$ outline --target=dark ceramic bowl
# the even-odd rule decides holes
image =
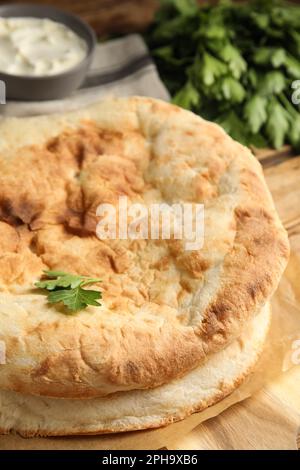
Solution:
[[[24,17],[47,18],[65,25],[72,30],[87,43],[87,55],[81,62],[72,68],[62,73],[55,75],[42,77],[18,76],[0,72],[0,80],[4,81],[6,85],[6,95],[8,99],[33,101],[59,99],[68,95],[82,84],[89,68],[92,58],[96,43],[96,37],[89,25],[77,17],[50,6],[42,6],[29,4],[0,5],[0,17]]]

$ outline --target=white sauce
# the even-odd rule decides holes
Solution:
[[[65,25],[48,19],[28,18],[0,18],[0,71],[14,75],[27,76],[48,76],[58,74],[72,68],[84,59],[87,53],[87,43]]]

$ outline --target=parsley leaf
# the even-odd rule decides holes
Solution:
[[[229,133],[233,138],[246,145],[248,144],[248,136],[245,127],[235,111],[232,110],[227,113],[222,115],[216,122],[223,127],[225,131]]]
[[[272,65],[276,68],[277,68],[284,64],[286,60],[287,55],[285,50],[283,48],[269,47],[260,47],[260,48],[256,50],[253,56],[253,61],[257,64],[261,65],[265,65],[267,64]]]
[[[39,281],[34,284],[37,288],[45,289],[49,291],[48,300],[51,303],[57,303],[62,302],[70,311],[75,312],[85,308],[89,305],[98,306],[102,305],[96,301],[102,298],[101,292],[92,290],[83,289],[84,286],[100,282],[100,279],[77,275],[72,274],[61,271],[45,271],[45,276],[51,279],[47,279]]]
[[[265,122],[267,118],[267,112],[266,108],[267,106],[267,102],[266,98],[259,95],[253,95],[247,102],[244,109],[244,114],[250,129],[251,133],[255,134],[259,131],[261,127]]]
[[[187,15],[187,16],[195,14],[197,11],[197,7],[195,4],[194,0],[183,0],[185,1],[179,0],[173,0],[175,8],[183,15]]]
[[[270,23],[270,19],[268,15],[263,13],[257,13],[253,11],[254,12],[251,12],[250,16],[253,21],[259,28],[266,31]]]
[[[200,96],[199,97],[199,93],[197,90],[191,82],[192,81],[188,81],[184,86],[175,96],[172,101],[173,103],[186,109],[191,109],[196,106],[198,105]]]
[[[190,62],[191,61],[187,58],[183,57],[184,58],[177,58],[174,53],[172,46],[165,46],[157,48],[153,52],[153,56],[162,60],[163,60],[167,63],[174,66],[182,66]]]
[[[219,52],[219,56],[224,62],[228,63],[231,72],[234,78],[239,79],[243,72],[245,72],[247,68],[247,64],[241,55],[238,49],[228,42]]]
[[[265,95],[269,95],[278,94],[286,87],[286,81],[285,77],[280,71],[274,70],[264,75],[258,87],[259,90],[261,94]]]
[[[298,79],[300,76],[300,62],[292,56],[290,56],[286,58],[285,62],[285,66],[288,73],[291,77]]]
[[[265,128],[266,128],[266,133],[271,143],[274,147],[278,149],[282,146],[284,142],[284,138],[289,128],[289,124],[286,110],[274,97],[270,102],[268,106],[268,117]]]
[[[212,85],[216,80],[219,77],[226,74],[228,69],[227,65],[223,62],[208,53],[204,53],[202,60],[202,63],[200,67],[200,71],[202,78],[204,84],[208,86]]]
[[[101,302],[96,301],[102,298],[101,292],[97,291],[83,289],[80,285],[74,288],[57,290],[52,292],[48,295],[48,299],[49,303],[57,303],[61,302],[71,311],[75,312],[81,310],[85,308],[89,305],[97,306],[101,306]]]
[[[246,94],[246,92],[244,88],[240,83],[239,81],[232,77],[226,77],[222,80],[221,87],[222,91],[225,98],[226,99],[234,103],[237,103],[242,102]]]
[[[286,59],[286,52],[284,49],[280,48],[277,49],[276,48],[272,55],[271,62],[274,67],[277,68],[284,64]]]

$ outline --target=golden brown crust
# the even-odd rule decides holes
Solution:
[[[65,116],[3,120],[0,129],[3,139],[0,144],[0,222],[3,228],[0,234],[0,278],[2,289],[0,296],[0,338],[6,342],[8,363],[0,368],[0,388],[55,397],[83,398],[102,396],[116,391],[155,387],[182,375],[200,364],[239,335],[245,321],[252,317],[274,292],[287,261],[289,251],[287,237],[276,213],[259,164],[247,149],[232,140],[218,127],[174,106],[147,98],[131,98],[103,102],[92,108]],[[101,241],[95,236],[96,208],[102,202],[116,203],[119,195],[126,195],[133,202],[202,202],[205,206],[205,244],[200,251],[185,251],[183,241],[127,240]],[[90,308],[74,316],[63,315],[54,307],[47,304],[44,296],[30,290],[45,267],[101,277],[105,305],[100,309]]]

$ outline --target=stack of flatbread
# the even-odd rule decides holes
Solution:
[[[0,122],[0,339],[6,359],[0,367],[0,429],[2,433],[15,431],[25,436],[50,436],[127,431],[163,426],[214,404],[235,390],[253,370],[263,349],[270,321],[269,301],[285,268],[289,253],[287,236],[277,215],[260,166],[249,150],[231,139],[220,127],[175,106],[152,99],[135,97],[128,99],[109,99],[83,110],[62,115],[25,118],[3,118]],[[97,236],[97,208],[102,203],[116,205],[122,195],[131,203],[152,204],[204,204],[204,244],[200,249],[187,250],[184,239],[168,238],[102,239]],[[59,304],[49,304],[45,293],[33,286],[46,269],[101,278],[102,305],[71,313]]]

